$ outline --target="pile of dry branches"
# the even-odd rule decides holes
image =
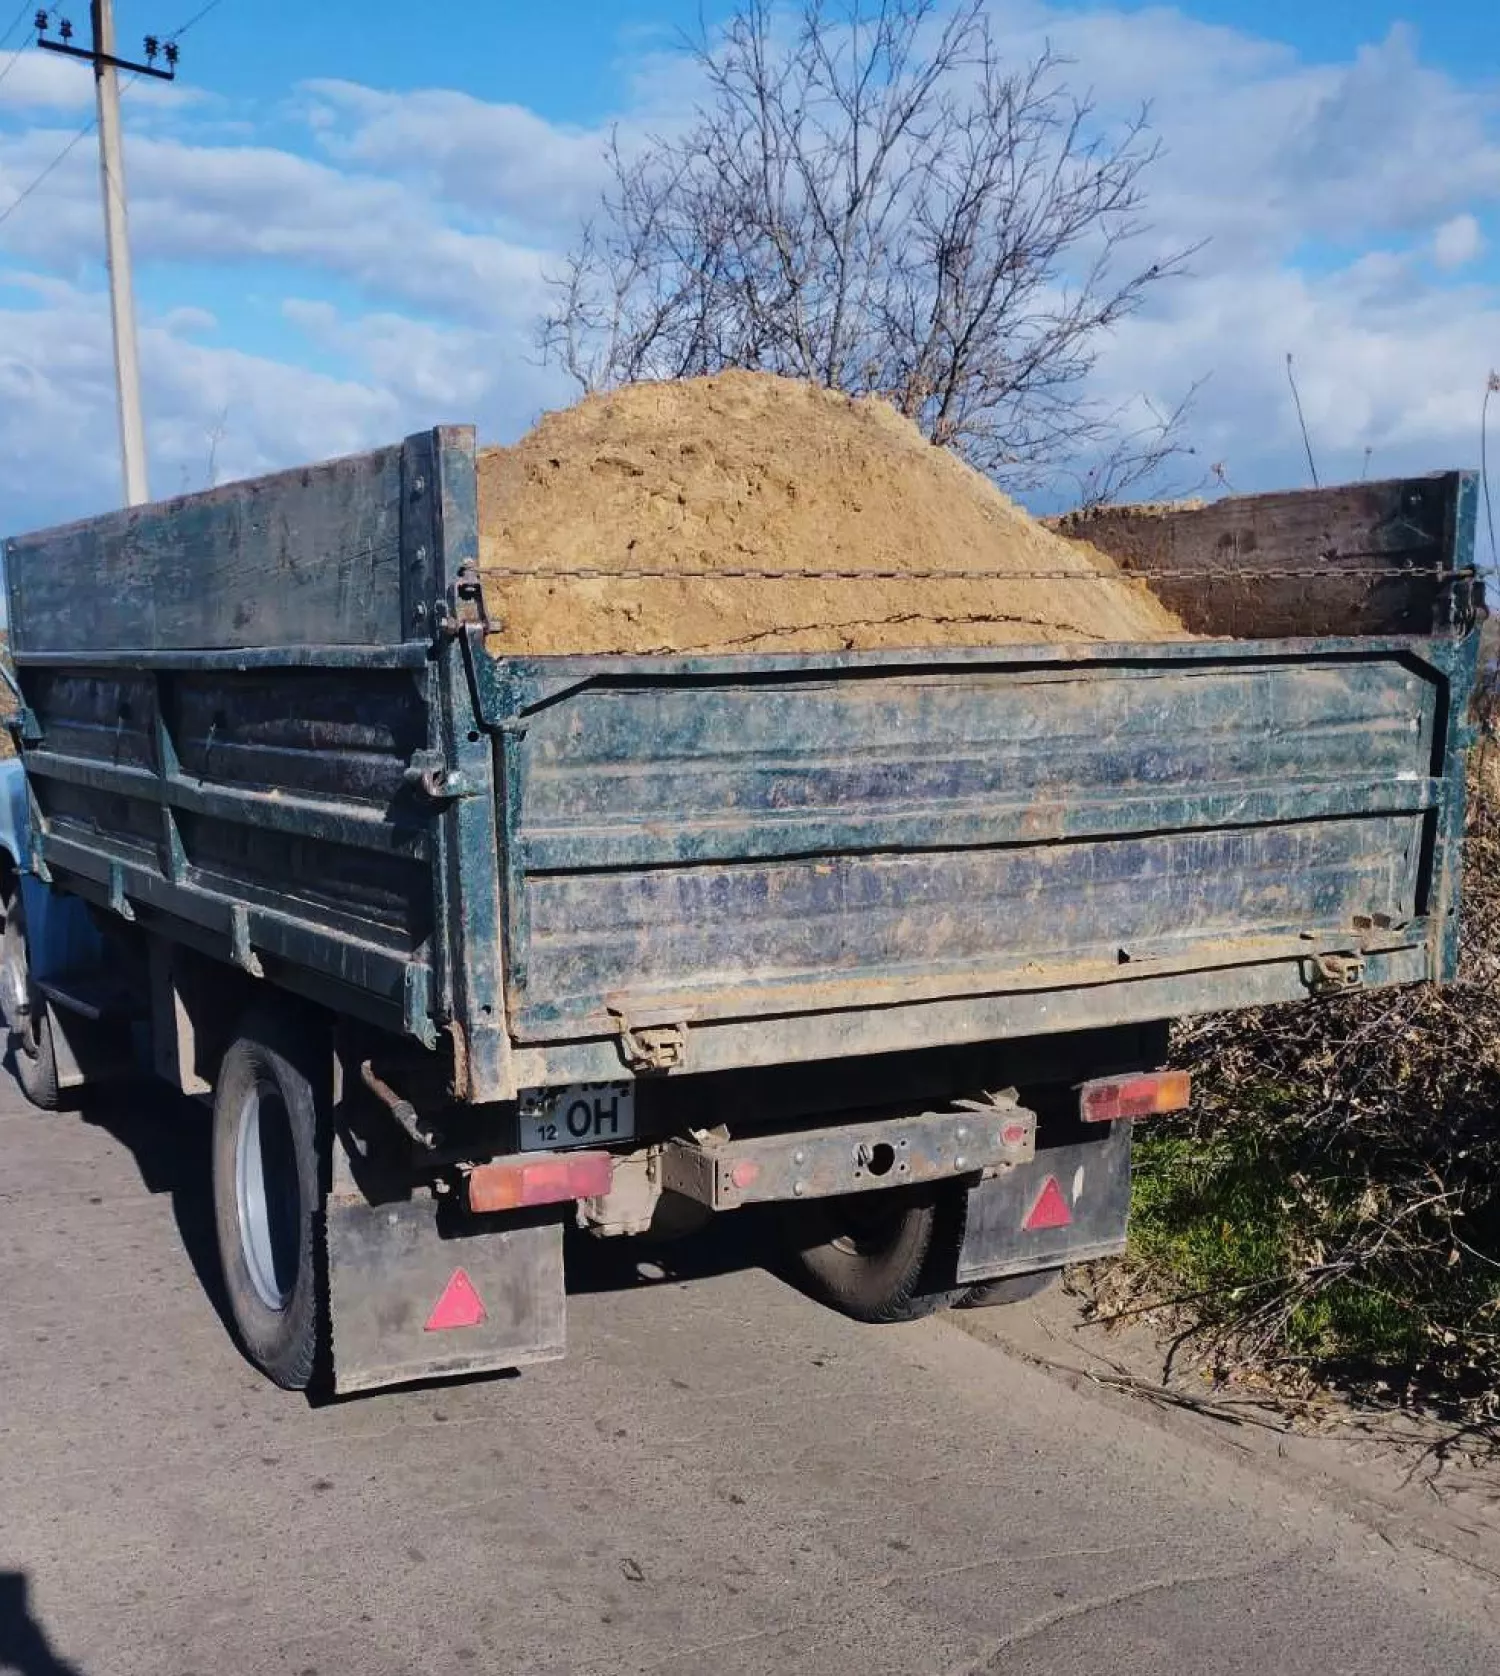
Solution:
[[[1218,1375],[1254,1370],[1336,1383],[1365,1396],[1443,1410],[1487,1427],[1500,1420],[1500,745],[1488,731],[1472,770],[1460,982],[1446,989],[1424,986],[1191,1022],[1179,1028],[1174,1059],[1195,1072],[1195,1107],[1182,1120],[1142,1133],[1132,1260],[1097,1283],[1111,1293],[1105,1309],[1169,1300],[1177,1327]]]

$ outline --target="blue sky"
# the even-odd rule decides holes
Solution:
[[[631,135],[684,114],[692,86],[671,55],[675,32],[697,19],[697,0],[579,0],[543,7],[495,1],[428,11],[371,0],[223,0],[185,36],[180,88],[131,87],[125,101],[153,489],[160,494],[373,444],[436,421],[471,420],[504,441],[571,394],[533,348],[544,283],[598,190],[600,144],[613,120]],[[1185,7],[1063,0],[994,0],[996,25],[1017,57],[1052,41],[1109,113],[1149,98],[1166,152],[1148,184],[1160,238],[1210,239],[1192,274],[1116,334],[1097,371],[1101,399],[1169,403],[1202,377],[1193,441],[1239,490],[1297,484],[1306,474],[1285,388],[1284,354],[1293,351],[1324,478],[1391,472],[1475,463],[1483,378],[1500,353],[1500,8],[1462,0],[1426,7],[1321,0],[1197,0]],[[90,137],[0,227],[0,531],[91,512],[114,503],[118,479],[94,150]],[[91,116],[88,72],[30,51],[0,55],[0,215]],[[191,17],[196,0],[115,0],[122,49]],[[0,32],[16,9],[0,0]]]

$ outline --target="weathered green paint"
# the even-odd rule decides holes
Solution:
[[[401,596],[388,586],[403,518],[399,447],[253,480],[10,540],[5,548],[12,635],[18,653],[53,650],[154,651],[281,647],[306,644],[381,645],[405,639],[399,619]]]
[[[1115,513],[1100,538],[1204,568],[1194,605],[1207,627],[1256,612],[1288,632],[1274,639],[771,656],[497,659],[485,652],[481,605],[467,584],[479,556],[474,436],[443,429],[375,454],[24,538],[8,546],[16,666],[40,735],[26,747],[37,864],[65,887],[204,951],[262,966],[270,980],[434,1045],[451,1026],[469,1099],[499,1100],[532,1083],[620,1074],[619,1025],[685,1024],[689,1070],[722,1069],[1121,1024],[1306,994],[1312,955],[1364,952],[1371,983],[1451,975],[1456,957],[1468,702],[1475,676],[1474,479],[1461,475],[1230,504],[1145,525]],[[1258,564],[1308,576],[1240,586],[1225,560],[1252,548]],[[1307,622],[1335,626],[1344,601],[1364,634],[1308,635]],[[1369,574],[1319,581],[1330,550]]]
[[[434,538],[440,557],[439,578],[450,625],[437,650],[440,703],[439,731],[445,760],[469,789],[451,803],[437,824],[445,859],[435,871],[438,937],[448,941],[449,990],[444,995],[445,1012],[464,1033],[465,1095],[476,1102],[512,1098],[517,1091],[510,1064],[510,1041],[505,1023],[500,854],[494,744],[478,714],[472,676],[471,640],[482,633],[478,600],[464,595],[465,579],[473,575],[479,559],[477,480],[472,432],[436,432]]]

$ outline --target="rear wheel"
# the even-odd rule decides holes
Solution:
[[[1040,1295],[1054,1284],[1063,1272],[1059,1267],[1004,1277],[975,1284],[960,1301],[963,1308],[993,1307],[1019,1303]]]
[[[41,1109],[56,1112],[62,1103],[54,1041],[47,1003],[31,981],[24,909],[18,882],[4,905],[4,933],[0,943],[0,996],[18,1081],[31,1104]]]
[[[213,1178],[217,1231],[224,1278],[234,1324],[247,1354],[275,1383],[289,1389],[306,1389],[315,1373],[322,1315],[320,1245],[323,1198],[318,1100],[298,1047],[273,1019],[249,1021],[224,1057],[214,1097]]]
[[[791,1259],[797,1275],[811,1294],[857,1320],[874,1323],[909,1322],[957,1303],[967,1289],[953,1284],[958,1247],[962,1239],[965,1198],[962,1189],[950,1186],[937,1189],[874,1192],[827,1200],[793,1211],[790,1225]]]

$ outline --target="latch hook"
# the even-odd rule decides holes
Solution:
[[[1311,994],[1323,996],[1345,993],[1358,989],[1364,983],[1366,966],[1363,956],[1350,953],[1323,953],[1306,958],[1303,962],[1303,979]]]
[[[679,1068],[685,1063],[687,1050],[687,1027],[685,1022],[635,1028],[621,1010],[610,1007],[609,1012],[619,1034],[622,1058],[629,1068],[638,1072],[665,1072]]]

